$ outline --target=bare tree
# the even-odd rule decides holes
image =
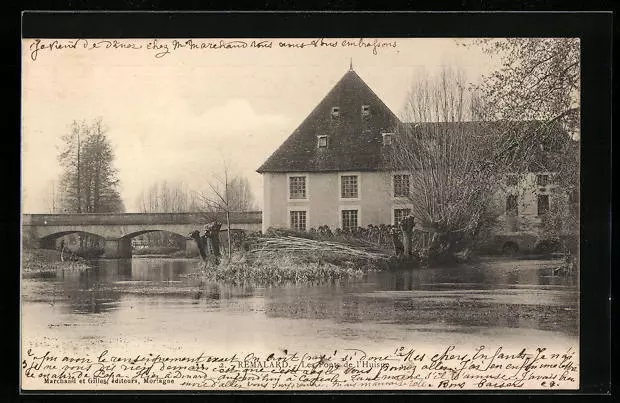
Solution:
[[[196,202],[192,192],[184,183],[177,181],[171,182],[164,180],[152,184],[139,195],[136,199],[135,205],[140,212],[149,213],[188,212],[192,210],[192,208],[196,208]]]
[[[60,212],[60,204],[57,181],[51,179],[48,183],[48,190],[44,198],[48,211],[48,212],[52,214]]]
[[[221,174],[213,174],[214,180],[206,182],[209,188],[208,192],[199,193],[200,200],[205,207],[205,210],[209,212],[224,212],[226,216],[228,255],[229,261],[232,253],[232,246],[230,230],[230,215],[233,205],[231,195],[231,186],[230,165],[228,161],[223,160]]]
[[[257,205],[249,183],[248,179],[242,176],[233,174],[230,164],[225,157],[222,161],[222,165],[219,173],[212,174],[212,179],[206,181],[208,188],[196,193],[197,199],[200,205],[200,209],[204,214],[204,221],[212,221],[216,217],[217,213],[224,213],[226,217],[227,233],[228,255],[230,259],[232,249],[232,245],[230,229],[230,221],[231,213],[238,212],[251,211],[257,209]]]
[[[252,192],[249,180],[245,177],[239,176],[235,176],[230,180],[229,187],[229,194],[231,211],[241,212],[246,211],[253,211],[258,209],[253,192]]]
[[[192,200],[192,194],[183,182],[163,180],[152,184],[137,197],[135,204],[138,210],[143,213],[165,213],[188,212],[190,211]],[[151,243],[167,246],[171,238],[169,234],[164,232],[148,233],[141,237]]]
[[[423,226],[436,234],[430,250],[437,255],[444,255],[453,253],[476,237],[481,229],[492,222],[493,212],[493,194],[495,190],[495,178],[499,174],[489,162],[490,158],[489,142],[482,123],[471,121],[477,117],[475,107],[478,101],[474,93],[467,90],[463,73],[457,69],[445,67],[435,76],[421,75],[413,85],[407,99],[403,121],[407,122],[396,137],[392,146],[392,162],[394,170],[407,172],[411,180],[408,198],[412,206],[412,214]]]

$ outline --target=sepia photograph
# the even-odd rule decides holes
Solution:
[[[21,203],[21,390],[309,391],[384,390],[577,390],[580,386],[580,161],[581,43],[577,37],[483,38],[75,38],[22,38]]]

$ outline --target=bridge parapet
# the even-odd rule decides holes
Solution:
[[[187,237],[189,233],[207,223],[217,219],[225,228],[226,218],[225,213],[125,213],[123,214],[25,214],[22,218],[22,239],[25,245],[31,245],[35,247],[53,247],[55,240],[62,236],[77,232],[85,233],[100,237],[105,239],[105,257],[131,257],[131,238],[150,232],[159,231],[165,231]],[[260,231],[262,219],[261,212],[231,213],[231,230]]]
[[[99,213],[95,214],[90,213],[86,214],[24,214],[22,217],[22,226],[70,225],[136,225],[179,224],[201,224],[216,220],[225,223],[226,219],[225,213]],[[256,224],[262,222],[262,216],[260,211],[254,211],[250,212],[232,212],[230,218],[232,224]]]

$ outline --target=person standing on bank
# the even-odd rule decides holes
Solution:
[[[61,239],[60,246],[60,255],[61,261],[64,261],[64,255],[65,243],[64,239]]]

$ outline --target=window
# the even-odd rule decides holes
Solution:
[[[341,178],[341,198],[358,198],[358,177],[355,175],[342,175]]]
[[[394,209],[394,225],[399,225],[402,219],[407,216],[411,214],[411,209],[405,208],[403,209]]]
[[[405,174],[400,174],[398,175],[394,175],[393,178],[394,193],[394,197],[409,197],[410,193],[410,176]]]
[[[509,186],[516,186],[518,183],[518,175],[514,174],[508,174],[506,178],[506,185]]]
[[[306,199],[306,176],[290,176],[289,179],[289,199]]]
[[[295,230],[300,231],[306,231],[307,226],[306,225],[307,214],[306,211],[290,211],[290,227]]]
[[[369,116],[370,114],[370,106],[368,105],[362,105],[361,109],[361,113],[362,117]]]
[[[339,117],[340,108],[336,106],[333,106],[331,110],[331,114],[332,118],[336,118]]]
[[[537,185],[539,186],[543,186],[543,187],[548,185],[549,177],[549,175],[537,175]]]
[[[537,199],[538,205],[538,215],[540,216],[546,214],[549,210],[549,195],[538,195],[538,201]]]
[[[511,216],[517,216],[518,214],[518,199],[517,195],[508,195],[506,199],[506,215]]]
[[[384,133],[382,134],[383,140],[383,144],[384,146],[391,145],[392,143],[392,133]]]
[[[343,210],[341,211],[342,217],[342,229],[345,230],[350,230],[358,227],[358,210]]]
[[[327,148],[328,142],[328,137],[325,135],[319,135],[321,136],[317,136],[318,141],[318,145],[317,143],[318,148]]]

